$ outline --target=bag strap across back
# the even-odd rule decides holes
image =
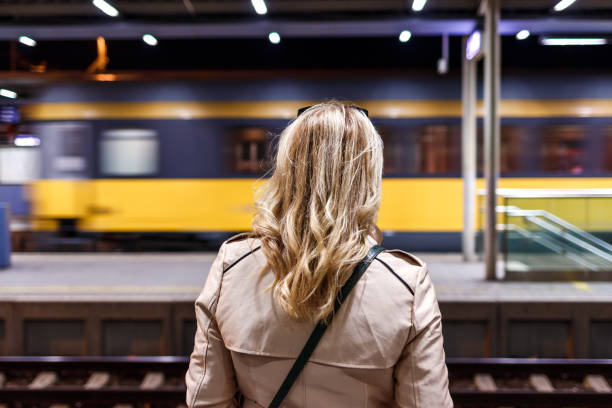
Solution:
[[[334,304],[334,312],[330,317],[328,322],[319,321],[300,353],[272,401],[268,407],[271,408],[278,408],[288,393],[318,344],[334,316],[339,310],[343,302],[348,296],[353,288],[376,256],[384,250],[383,246],[375,245],[368,252],[366,256],[355,268],[351,276],[341,288]]]

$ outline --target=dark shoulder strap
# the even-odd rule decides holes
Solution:
[[[357,282],[377,255],[385,249],[382,246],[376,245],[371,248],[366,256],[355,268],[351,276],[340,290],[334,305],[334,312],[330,317],[328,323],[320,321],[316,326],[283,382],[269,406],[269,408],[278,408],[286,396],[318,344],[333,317],[339,310],[343,302],[348,296]]]

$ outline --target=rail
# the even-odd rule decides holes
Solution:
[[[185,394],[184,375],[187,369],[188,361],[187,357],[0,357],[0,400],[4,403],[30,404],[49,403],[75,403],[84,407],[112,406],[120,404],[153,403],[157,406],[170,407],[178,407],[185,403]]]
[[[491,359],[449,358],[447,362],[452,396],[456,407],[496,407],[500,406],[527,407],[559,407],[563,406],[582,407],[612,407],[612,392],[609,387],[612,376],[612,360],[552,359]]]
[[[570,244],[593,256],[592,262],[586,262],[584,259],[578,262],[592,270],[599,270],[602,268],[609,268],[612,263],[612,245],[606,242],[568,222],[544,210],[528,210],[522,209],[516,206],[496,206],[496,212],[503,213],[510,217],[518,217],[522,218],[527,222],[549,233],[556,238],[557,247],[554,251],[558,253],[569,254],[573,252]]]
[[[71,403],[81,407],[98,406],[113,406],[119,404],[151,404],[157,407],[175,407],[184,406],[185,388],[183,377],[188,365],[188,359],[183,357],[0,357],[0,400],[8,406],[26,406],[30,404]],[[561,406],[584,407],[612,407],[612,392],[609,385],[612,380],[612,360],[487,359],[459,358],[447,358],[451,393],[456,407],[495,407],[502,406],[525,407],[556,407]]]
[[[578,254],[572,252],[568,252],[565,246],[561,245],[551,238],[537,234],[512,224],[499,224],[497,230],[500,231],[513,231],[522,237],[531,240],[540,244],[546,248],[559,255],[562,255],[578,264],[590,269],[596,269],[587,261]]]

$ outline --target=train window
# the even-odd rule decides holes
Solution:
[[[586,132],[584,126],[574,125],[556,125],[544,129],[544,137],[542,141],[541,151],[541,162],[545,171],[575,174],[582,174],[584,171],[584,163],[586,151]]]
[[[41,168],[43,178],[58,179],[82,179],[91,177],[92,163],[91,156],[94,150],[92,125],[88,122],[47,122],[32,125],[31,129],[25,128],[15,140],[16,145],[24,146],[40,144],[39,148],[41,153]]]
[[[269,164],[266,157],[267,149],[268,130],[261,128],[242,128],[234,130],[234,170],[239,172],[260,173],[266,170]]]
[[[431,125],[421,128],[418,134],[419,144],[419,169],[421,173],[428,174],[435,174],[456,173],[460,171],[460,156],[459,152],[460,132],[458,126],[438,125]]]
[[[383,154],[383,173],[386,175],[396,174],[401,172],[401,167],[404,160],[402,160],[404,147],[404,143],[399,143],[397,135],[395,135],[391,129],[384,127],[376,127],[382,139],[384,145]]]
[[[523,170],[522,165],[522,155],[526,154],[523,149],[525,129],[516,125],[502,125],[500,129],[500,173],[504,174],[516,172]],[[484,174],[484,128],[480,122],[477,129],[477,170],[479,174]]]
[[[157,172],[159,158],[157,132],[149,129],[115,129],[102,132],[102,139],[100,143],[100,170],[103,175],[112,176],[144,176],[151,175]]]
[[[410,127],[404,126],[400,127],[382,126],[377,127],[384,144],[384,175],[389,176],[402,176],[422,174],[458,174],[460,170],[460,134],[458,126],[442,125],[429,125],[417,127]]]
[[[500,173],[511,173],[521,170],[521,157],[524,131],[521,127],[510,125],[503,125],[501,128],[500,165]]]
[[[83,138],[86,133],[86,129],[78,125],[68,124],[64,126],[59,124],[59,131],[56,142],[57,154],[53,159],[53,169],[55,172],[78,177],[87,171],[87,161],[84,152],[86,151],[85,146],[86,139]]]

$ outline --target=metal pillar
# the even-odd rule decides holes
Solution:
[[[464,36],[462,50],[462,163],[463,191],[463,216],[462,245],[463,257],[465,261],[473,261],[476,259],[475,252],[475,238],[474,229],[476,209],[476,99],[476,78],[477,64],[476,60],[467,60],[466,53],[467,37]]]
[[[497,248],[498,244],[496,225],[497,221],[496,212],[497,197],[496,192],[499,173],[500,123],[499,112],[500,88],[500,60],[501,55],[500,38],[498,29],[500,16],[500,0],[487,0],[485,12],[485,48],[484,71],[485,80],[484,91],[485,110],[484,115],[484,148],[485,170],[486,198],[485,238],[485,254],[486,280],[496,279]]]

